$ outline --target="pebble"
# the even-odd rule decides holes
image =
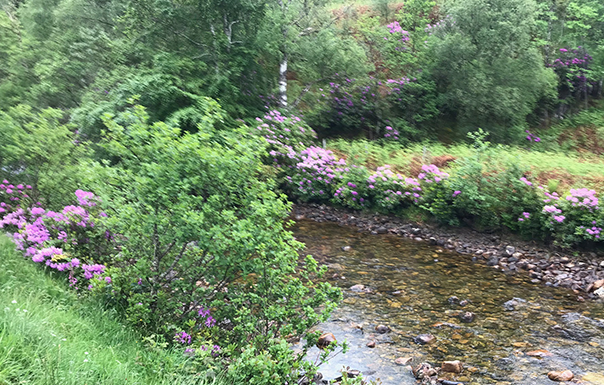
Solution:
[[[375,326],[375,331],[380,334],[384,334],[387,333],[391,331],[391,328],[385,325],[380,325],[382,324]]]
[[[319,349],[323,349],[327,347],[332,343],[337,343],[337,341],[335,337],[332,333],[325,333],[320,336],[317,342],[317,346]]]
[[[559,382],[568,381],[572,380],[574,378],[574,374],[569,370],[565,370],[563,371],[552,371],[548,373],[548,377],[550,380]]]
[[[370,341],[365,345],[370,348],[375,348],[376,346],[376,341]]]
[[[411,357],[400,357],[396,359],[395,362],[398,365],[402,365],[402,366],[410,364],[413,360],[413,358]]]
[[[454,373],[461,373],[463,370],[463,365],[460,361],[456,360],[457,361],[444,361],[441,366],[441,371],[445,372]]]
[[[414,338],[414,342],[421,345],[432,344],[436,342],[436,338],[434,335],[430,334],[420,334]]]

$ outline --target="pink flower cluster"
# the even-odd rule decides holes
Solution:
[[[67,206],[60,212],[48,211],[40,207],[33,207],[29,209],[19,208],[12,212],[5,215],[0,221],[0,228],[11,231],[13,240],[18,250],[24,250],[24,257],[31,257],[33,262],[45,264],[51,268],[60,271],[69,271],[71,285],[75,285],[78,279],[74,276],[80,269],[84,277],[89,280],[104,273],[105,265],[91,265],[81,264],[79,259],[69,257],[66,249],[78,247],[82,241],[77,237],[78,232],[85,231],[95,226],[90,214],[85,207],[95,207],[98,200],[93,193],[79,190],[75,194],[78,202],[84,206]]]
[[[449,174],[441,171],[439,169],[437,166],[432,164],[433,165],[422,165],[422,172],[418,175],[418,179],[423,180],[427,183],[439,183],[444,180],[449,178]]]
[[[590,190],[586,188],[579,189],[570,189],[570,195],[566,196],[566,200],[570,202],[573,207],[585,208],[590,211],[597,210],[599,207],[599,200],[596,196],[595,190]]]

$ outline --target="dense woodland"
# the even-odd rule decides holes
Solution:
[[[525,154],[560,148],[572,138],[570,149],[596,149],[603,140],[604,4],[598,0],[417,0],[405,1],[233,0],[0,0],[0,227],[10,234],[18,251],[72,291],[60,292],[41,278],[33,279],[42,307],[70,303],[69,317],[78,317],[79,306],[113,314],[107,330],[125,327],[145,343],[123,349],[140,349],[130,371],[104,366],[57,369],[58,383],[121,383],[135,371],[143,383],[205,383],[210,373],[213,383],[290,384],[313,378],[318,363],[345,347],[308,330],[329,317],[342,293],[322,278],[325,271],[312,257],[300,258],[302,246],[286,228],[292,200],[328,204],[355,210],[371,210],[446,226],[468,226],[481,231],[509,231],[561,247],[598,248],[604,219],[596,191],[584,188],[583,180],[544,180],[510,156],[512,147]],[[0,339],[0,371],[0,383],[52,383],[36,363],[44,360],[30,338]],[[418,143],[424,148],[409,170],[385,165]],[[443,142],[449,151],[468,141],[468,154],[434,160],[425,147],[429,140],[434,152]],[[0,266],[23,266],[3,240]],[[0,332],[15,337],[23,324],[15,317]],[[25,274],[6,275],[11,287],[27,287]],[[318,344],[322,353],[313,363],[304,359],[307,350]],[[291,341],[304,341],[302,351],[291,350]],[[587,132],[587,144],[572,135]],[[342,383],[361,383],[361,377]]]

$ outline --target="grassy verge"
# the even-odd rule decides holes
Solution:
[[[502,166],[510,161],[530,168],[532,176],[546,186],[549,180],[559,181],[560,188],[581,187],[595,188],[600,191],[604,191],[604,157],[591,153],[583,153],[572,151],[541,151],[511,146],[493,147],[493,156],[496,161],[500,159]],[[454,160],[470,156],[473,150],[470,145],[464,144],[447,145],[436,143],[413,144],[407,147],[402,147],[397,144],[389,144],[381,145],[374,142],[362,140],[351,141],[339,140],[331,140],[326,143],[328,149],[356,164],[362,164],[372,168],[388,164],[401,173],[412,176],[416,175],[421,165],[433,163],[445,168],[455,166]]]
[[[205,376],[187,372],[189,358],[179,351],[170,351],[161,347],[153,348],[142,343],[140,335],[120,324],[115,314],[90,301],[77,298],[75,294],[68,290],[65,283],[46,274],[41,269],[15,252],[12,242],[4,236],[0,236],[0,384],[90,385],[95,384],[111,385],[142,384],[217,384],[218,380],[210,380]]]

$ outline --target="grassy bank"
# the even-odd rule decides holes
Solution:
[[[566,151],[543,151],[535,149],[512,146],[500,146],[492,148],[492,155],[496,163],[500,161],[502,165],[509,161],[525,166],[530,170],[532,177],[546,186],[549,180],[559,181],[559,189],[567,189],[575,186],[594,188],[600,191],[604,191],[604,159],[599,155],[588,152]],[[472,156],[473,150],[470,145],[461,143],[450,145],[445,145],[441,143],[433,143],[413,144],[404,148],[395,143],[389,144],[380,144],[363,140],[349,141],[339,139],[327,141],[327,148],[357,164],[362,164],[374,168],[388,163],[395,169],[405,175],[416,175],[422,164],[434,163],[443,168],[454,167],[454,160]]]
[[[0,384],[42,384],[47,385],[120,384],[214,384],[218,382],[193,373],[187,373],[187,358],[179,351],[169,351],[160,347],[154,348],[142,342],[138,334],[120,324],[114,313],[86,300],[78,300],[75,294],[68,290],[66,283],[45,273],[36,265],[26,260],[14,251],[14,244],[4,236],[0,236]]]

